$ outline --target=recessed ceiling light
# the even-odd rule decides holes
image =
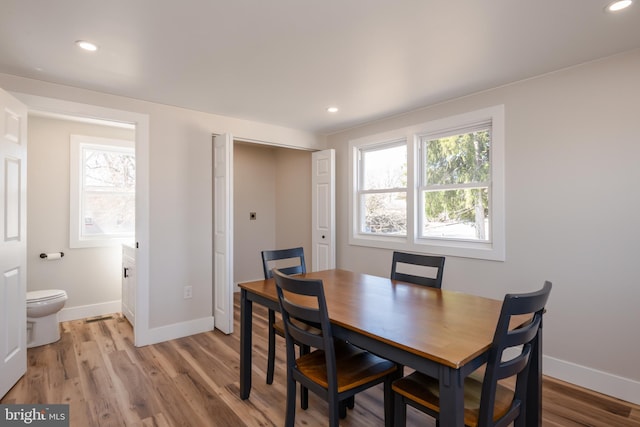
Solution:
[[[332,113],[336,113],[340,110],[336,107],[329,107],[325,110],[327,110],[327,112]]]
[[[82,40],[79,40],[75,42],[77,46],[78,46],[83,49],[89,51],[95,51],[97,50],[97,46],[94,44],[90,42]]]
[[[610,12],[616,12],[627,8],[632,5],[633,1],[634,0],[617,0],[612,2],[607,5],[606,10]]]

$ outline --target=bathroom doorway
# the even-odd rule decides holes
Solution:
[[[62,289],[69,295],[65,307],[59,314],[60,321],[99,317],[121,311],[122,267],[122,243],[135,244],[135,125],[102,120],[88,120],[75,116],[52,115],[42,112],[30,112],[28,119],[27,224],[27,291]],[[64,253],[63,257],[53,260],[39,257],[41,253]]]
[[[140,346],[150,342],[149,313],[149,250],[148,246],[149,202],[149,169],[148,165],[149,151],[149,115],[131,112],[19,93],[14,93],[29,109],[29,115],[51,118],[72,118],[79,123],[108,125],[112,127],[124,129],[128,128],[134,134],[135,146],[136,179],[135,188],[135,237],[132,241],[136,248],[136,267],[134,285],[136,319],[133,326],[135,345]],[[70,300],[67,305],[70,317],[83,318],[95,316],[102,312],[121,312],[120,296],[115,300],[108,296],[102,295],[103,301],[93,304],[80,301],[77,305]],[[63,265],[70,264],[71,251],[60,260],[50,262],[45,266],[51,270],[61,288],[65,277],[62,273]],[[28,270],[32,268],[34,263],[41,260],[32,258],[34,253],[63,251],[57,246],[53,248],[42,248],[35,246],[29,246]],[[70,212],[69,198],[61,199],[45,193],[44,198],[49,198],[50,206]],[[61,226],[67,236],[64,248],[69,246],[70,220]],[[59,174],[69,177],[69,171],[59,167],[48,174]],[[117,266],[115,275],[121,284],[122,271],[121,264]],[[89,279],[95,280],[96,271],[88,269]],[[84,248],[76,251],[99,252],[97,248]],[[54,226],[40,223],[47,233]],[[121,246],[115,259],[121,259]],[[30,188],[28,183],[26,196],[30,198]],[[28,230],[28,234],[37,233],[36,229]],[[28,164],[27,170],[31,172],[32,166]],[[29,212],[33,212],[33,206],[29,206]],[[69,159],[69,148],[65,154]],[[52,209],[44,213],[53,213]]]

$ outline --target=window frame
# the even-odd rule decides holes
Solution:
[[[88,236],[82,235],[83,221],[83,213],[82,202],[84,198],[84,162],[83,149],[89,148],[106,151],[113,151],[129,153],[135,156],[135,141],[73,134],[70,137],[70,213],[69,217],[70,231],[70,248],[108,247],[132,244],[135,240],[135,229],[130,233],[106,234]]]
[[[365,170],[360,166],[364,164],[362,155],[365,151],[370,152],[403,146],[406,146],[406,139],[402,139],[390,141],[378,144],[367,144],[364,149],[359,149],[357,154],[358,156],[358,174],[356,188],[356,210],[358,218],[357,223],[359,226],[365,218],[365,212],[363,212],[363,202],[362,198],[366,195],[373,194],[380,194],[403,193],[408,197],[409,193],[408,182],[405,187],[389,187],[372,189],[370,188],[364,188],[365,174]],[[358,227],[358,233],[366,235],[373,234],[362,232],[360,227]],[[404,237],[404,235],[396,234],[385,235],[392,236]]]
[[[505,187],[504,183],[505,169],[504,163],[505,137],[504,104],[486,108],[431,121],[420,124],[360,138],[349,141],[349,244],[354,245],[444,255],[499,261],[504,261],[506,256],[505,239]],[[420,235],[421,215],[418,211],[422,195],[420,191],[424,177],[421,159],[426,154],[421,151],[421,138],[425,137],[453,135],[478,125],[484,122],[491,122],[489,205],[489,226],[490,234],[487,241],[424,237]],[[359,208],[360,150],[396,142],[405,139],[407,146],[407,236],[366,234],[359,231]]]

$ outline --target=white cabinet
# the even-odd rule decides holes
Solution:
[[[135,247],[127,245],[123,245],[122,262],[123,266],[122,287],[122,313],[133,326],[135,322],[135,306],[136,284],[136,268]]]

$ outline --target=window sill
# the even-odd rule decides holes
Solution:
[[[349,244],[353,246],[363,246],[420,253],[478,259],[494,261],[505,261],[505,250],[504,246],[485,242],[452,241],[444,240],[422,240],[412,241],[408,237],[388,236],[359,235],[350,237]]]

